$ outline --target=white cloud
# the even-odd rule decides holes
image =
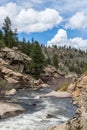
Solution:
[[[72,48],[74,44],[74,47],[79,48],[83,50],[87,50],[87,39],[84,39],[80,37],[75,37],[77,38],[70,39],[70,43],[72,44]]]
[[[12,19],[13,22],[19,10],[17,7],[17,5],[11,2],[12,3],[9,3],[4,6],[0,6],[0,26],[2,26],[3,21],[7,15],[8,16]]]
[[[65,46],[63,45],[74,47],[79,49],[86,50],[87,48],[87,39],[82,39],[81,37],[77,37],[70,39],[67,38],[67,34],[66,30],[62,29],[59,29],[57,33],[51,40],[47,42],[47,46],[51,46],[56,45],[59,47],[60,46]]]
[[[33,32],[41,32],[52,28],[57,25],[61,22],[63,18],[59,15],[59,12],[53,9],[46,8],[46,9],[42,11],[38,11],[34,9],[31,8],[27,9],[23,8],[20,6],[18,6],[14,3],[11,2],[9,3],[4,6],[0,6],[0,25],[2,26],[3,21],[6,16],[9,16],[13,24],[13,27],[16,27],[18,30],[18,32],[24,32],[28,33]]]
[[[47,46],[49,46],[56,45],[61,46],[61,42],[63,46],[63,43],[64,45],[67,38],[67,34],[65,30],[61,29],[59,30],[58,30],[57,34],[49,41],[47,42]]]
[[[83,29],[87,28],[87,13],[84,12],[86,11],[81,11],[83,12],[78,12],[69,19],[69,23],[65,26],[68,28],[75,29]]]

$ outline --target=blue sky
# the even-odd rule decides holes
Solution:
[[[12,22],[12,29],[17,28],[18,32],[19,39],[23,40],[21,39],[25,36],[26,40],[30,40],[33,38],[32,37],[36,40],[37,40],[41,43],[48,45],[46,46],[58,45],[56,46],[61,46],[65,45],[74,47],[79,48],[85,50],[87,49],[87,0],[43,0],[0,0],[0,27],[2,27],[3,21],[6,16],[9,16]]]

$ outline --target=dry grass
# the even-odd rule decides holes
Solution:
[[[69,87],[70,83],[65,83],[65,84],[61,86],[59,90],[62,91],[67,91],[68,87]]]

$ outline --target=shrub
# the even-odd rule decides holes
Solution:
[[[66,83],[60,87],[60,91],[67,91],[68,87],[69,87],[70,83]]]

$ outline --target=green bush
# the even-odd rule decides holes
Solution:
[[[0,79],[0,86],[5,86],[7,83],[7,81],[2,79],[1,81]]]

